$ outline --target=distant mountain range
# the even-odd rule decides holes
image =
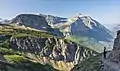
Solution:
[[[97,49],[94,50],[103,51],[101,50],[104,48],[100,48],[101,47],[103,47],[107,44],[103,42],[111,42],[113,38],[111,31],[108,30],[108,29],[98,22],[90,17],[91,16],[87,16],[80,14],[78,14],[74,16],[71,18],[67,18],[59,17],[50,15],[38,14],[40,15],[30,14],[21,14],[17,16],[10,21],[8,22],[14,24],[27,26],[37,29],[47,31],[52,33],[53,34],[57,36],[64,37],[67,39],[71,40],[78,43],[82,43],[84,45],[88,47],[88,46],[92,48],[97,48]],[[97,47],[95,46],[99,46],[99,47],[99,49]]]
[[[64,30],[64,32],[69,32],[70,35],[83,36],[85,36],[89,38],[93,38],[97,40],[98,41],[110,41],[110,40],[112,37],[111,32],[105,27],[95,20],[93,19],[89,16],[85,16],[81,14],[80,14],[76,16],[74,16],[74,17],[70,19],[66,22],[58,26],[60,26],[60,29]]]
[[[75,42],[80,43],[95,50],[99,52],[103,51],[103,47],[108,47],[110,50],[112,47],[111,48],[112,44],[111,42],[113,42],[113,33],[104,26],[95,20],[90,17],[91,16],[87,16],[80,14],[78,14],[76,15],[71,18],[63,18],[57,17],[55,16],[47,17],[46,21],[47,20],[49,19],[48,25],[49,24],[54,28],[60,29],[60,31],[64,34],[65,38]],[[64,19],[64,23],[63,21],[59,21]],[[60,20],[57,22],[56,21]],[[59,19],[57,18],[61,18]]]
[[[64,71],[70,71],[73,67],[73,71],[77,69],[82,70],[84,70],[87,66],[91,65],[93,67],[89,67],[85,70],[90,70],[89,69],[94,71],[94,67],[95,68],[99,61],[98,57],[94,57],[96,56],[103,51],[103,47],[107,45],[111,44],[113,37],[108,29],[95,20],[90,17],[91,16],[87,16],[80,14],[73,16],[75,17],[69,18],[65,18],[49,15],[45,15],[41,14],[37,15],[33,14],[21,14],[19,15],[18,15],[12,19],[7,21],[0,19],[1,22],[0,27],[0,53],[1,53],[0,57],[0,61],[4,67],[5,70],[20,71],[22,70],[27,71],[55,71],[59,70]],[[79,65],[80,69],[75,65],[81,63],[83,62],[84,63]],[[45,64],[49,64],[50,65],[45,65]],[[97,69],[95,69],[95,70],[99,70]]]
[[[93,38],[98,40],[96,41],[109,41],[112,37],[111,32],[105,27],[95,20],[90,17],[91,16],[87,16],[80,14],[79,14],[71,18],[64,18],[56,16],[48,15],[41,14],[37,15],[31,14],[22,14],[17,16],[11,20],[8,20],[0,18],[0,22],[1,24],[10,23],[15,23],[28,26],[33,27],[37,29],[51,31],[53,31],[53,28],[57,28],[56,27],[61,30],[65,32],[64,35],[65,36],[70,35],[85,36],[89,38]],[[116,28],[117,27],[113,28],[116,29]],[[42,24],[43,23],[45,24]]]
[[[93,38],[98,40],[96,41],[108,41],[112,38],[112,34],[111,34],[110,30],[109,30],[104,26],[97,21],[93,19],[89,16],[81,15],[83,14],[78,14],[75,16],[71,18],[65,18],[49,15],[38,14],[41,16],[44,16],[49,25],[53,27],[53,28],[57,28],[56,27],[60,29],[65,32],[64,35],[65,33],[65,37],[67,32],[68,36],[70,33],[70,35],[85,36],[89,38]]]

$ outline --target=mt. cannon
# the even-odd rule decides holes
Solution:
[[[61,29],[65,31],[63,32],[69,33],[71,35],[81,36],[85,36],[89,38],[93,38],[97,40],[98,41],[110,41],[111,38],[113,38],[110,31],[105,27],[95,20],[93,19],[89,16],[85,16],[81,14],[77,14],[79,15],[72,17],[74,18],[68,19],[69,20],[65,23],[64,23],[61,25],[60,26]]]
[[[54,25],[53,24],[54,28],[59,28],[62,33],[63,31],[63,33],[66,38],[67,39],[71,40],[75,42],[80,43],[86,46],[96,50],[96,51],[101,52],[102,52],[104,46],[106,46],[110,48],[108,49],[111,49],[111,47],[108,46],[112,46],[111,42],[113,42],[112,39],[113,41],[113,37],[112,32],[105,27],[101,24],[95,20],[90,17],[91,16],[87,16],[80,14],[79,14],[75,16],[66,20],[66,22],[61,22],[61,24],[57,23]]]

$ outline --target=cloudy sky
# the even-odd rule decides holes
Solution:
[[[101,23],[106,25],[107,24],[111,24],[120,23],[120,0],[0,0],[0,17],[3,18],[10,19],[14,17],[19,14],[24,13],[37,13],[50,14],[63,17],[71,17],[77,14],[77,13],[81,13],[85,15],[89,15],[90,16]]]

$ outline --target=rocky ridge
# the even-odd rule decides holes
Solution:
[[[68,21],[68,19],[66,18],[56,16],[48,15],[39,14],[40,16],[44,16],[49,25],[51,25],[53,27],[56,25],[62,24]]]
[[[40,31],[36,30],[33,30],[28,28],[28,29],[22,26],[21,26],[23,28],[19,28],[21,27],[20,26],[19,26],[15,26],[11,24],[9,25],[1,25],[0,28],[0,37],[1,43],[3,48],[4,47],[10,48],[14,51],[20,52],[19,53],[20,55],[24,55],[25,57],[30,58],[30,60],[43,63],[43,64],[47,62],[46,61],[44,62],[40,60],[44,60],[51,61],[51,59],[54,64],[60,61],[61,61],[67,64],[70,63],[74,64],[73,65],[73,66],[68,68],[70,69],[76,64],[77,64],[83,61],[84,60],[89,58],[89,57],[97,55],[98,53],[88,48],[74,42],[67,40],[63,38],[57,37],[47,32],[39,30]],[[47,63],[51,64],[49,62]],[[2,45],[7,45],[5,46]],[[20,27],[18,28],[16,27]],[[9,53],[8,51],[7,53]],[[9,57],[8,55],[7,57]],[[59,69],[58,67],[57,69]],[[4,43],[5,42],[7,43]],[[18,58],[18,55],[17,56]]]
[[[63,37],[63,34],[58,30],[60,29],[53,29],[48,23],[45,17],[42,15],[28,14],[21,14],[17,16],[10,21],[10,24],[14,24],[27,26],[33,28],[40,30],[42,30],[50,32],[55,35],[62,37]]]
[[[51,65],[55,68],[59,70],[63,69],[65,71],[68,71],[63,68],[63,67],[67,67],[70,69],[69,70],[76,65],[87,59],[89,60],[90,57],[95,56],[98,54],[97,52],[90,49],[82,45],[66,39],[60,37],[56,37],[61,35],[63,35],[59,33],[59,29],[61,29],[65,31],[65,35],[67,33],[68,35],[66,36],[72,35],[79,36],[86,36],[92,38],[94,38],[100,41],[104,41],[102,40],[108,41],[111,36],[109,33],[109,30],[108,30],[103,26],[99,23],[88,16],[84,16],[80,14],[71,19],[70,19],[66,21],[66,18],[61,18],[48,15],[49,16],[41,15],[25,14],[21,14],[12,19],[10,24],[5,25],[3,24],[0,25],[0,32],[1,44],[3,44],[3,42],[7,42],[8,44],[7,48],[11,48],[13,51],[17,51],[19,54],[20,55],[2,55],[6,58],[17,57],[21,59],[24,59],[23,55],[24,55],[26,60],[26,57],[35,62],[46,64],[46,62]],[[59,24],[60,28],[58,29],[53,28],[49,25],[51,24]],[[93,64],[93,66],[91,69],[92,70],[96,67],[94,64],[98,64],[99,61],[95,61]],[[65,64],[69,64],[66,66],[56,63],[62,62]],[[55,65],[61,65],[59,68],[55,67]],[[70,68],[69,66],[71,62],[72,66]],[[103,36],[104,34],[105,38],[104,40]],[[92,59],[92,60],[96,59],[96,57]],[[101,38],[98,38],[98,34],[99,36]],[[58,23],[63,23],[61,24]],[[91,58],[90,61],[91,63]],[[98,67],[97,70],[99,69]],[[96,35],[97,33],[97,37]],[[3,50],[3,48],[1,49]],[[1,52],[3,53],[5,52]],[[11,54],[11,52],[9,53]],[[22,58],[21,56],[22,54]],[[57,21],[58,20],[60,21]],[[101,32],[98,32],[99,31]],[[98,57],[97,58],[98,60]],[[8,60],[9,62],[9,59]],[[83,63],[84,65],[84,62]],[[89,71],[89,68],[88,69]]]

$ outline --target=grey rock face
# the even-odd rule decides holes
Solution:
[[[87,49],[82,46],[72,42],[71,43],[67,41],[62,39],[52,38],[42,38],[28,37],[24,37],[22,38],[11,38],[10,43],[11,41],[11,47],[16,50],[19,50],[21,52],[26,52],[39,55],[39,56],[48,57],[54,60],[61,61],[61,60],[71,62],[75,62],[76,64],[83,60],[84,59],[88,58],[93,55],[96,54],[97,54],[97,53],[89,49]]]
[[[44,16],[45,17],[47,22],[48,22],[49,25],[53,26],[54,25],[61,24],[67,22],[67,20],[69,19],[60,17],[49,15],[38,14],[41,16]]]
[[[23,25],[37,29],[42,30],[44,30],[52,33],[53,34],[58,36],[63,37],[63,34],[58,30],[60,29],[53,29],[50,25],[49,26],[47,21],[45,17],[46,16],[41,15],[27,14],[21,14],[12,19],[10,23],[14,24]]]
[[[79,17],[79,15],[75,21],[71,23],[70,28],[71,26],[71,32],[73,35],[77,35],[80,36],[78,35],[86,36],[92,38],[94,38],[99,41],[108,41],[113,38],[111,34],[110,35],[110,31],[98,22],[94,20],[90,17],[89,16],[85,16]]]
[[[109,54],[106,59],[103,59],[104,63],[104,67],[105,71],[120,71],[120,30],[119,32],[118,30],[117,35],[114,41],[113,50],[109,52],[106,53]]]
[[[11,23],[16,23],[22,25],[29,26],[37,29],[44,30],[49,30],[51,28],[47,23],[47,22],[43,16],[36,15],[32,14],[21,14],[17,16],[13,19],[12,19]]]
[[[75,64],[81,63],[81,61],[83,61],[85,59],[89,58],[91,56],[95,56],[97,54],[93,51],[91,51],[86,49],[85,50],[83,46],[79,47],[78,45],[78,47],[75,54]]]
[[[119,31],[114,41],[113,50],[110,55],[109,58],[110,60],[116,62],[120,62],[120,34]]]
[[[80,15],[76,16],[71,19],[69,19],[71,20],[67,22],[69,26],[68,25],[65,29],[69,27],[70,27],[70,33],[71,35],[84,36],[91,38],[93,38],[99,41],[110,41],[110,39],[114,39],[113,38],[110,31],[105,27],[95,20],[88,16],[80,16],[82,15],[78,16]]]

